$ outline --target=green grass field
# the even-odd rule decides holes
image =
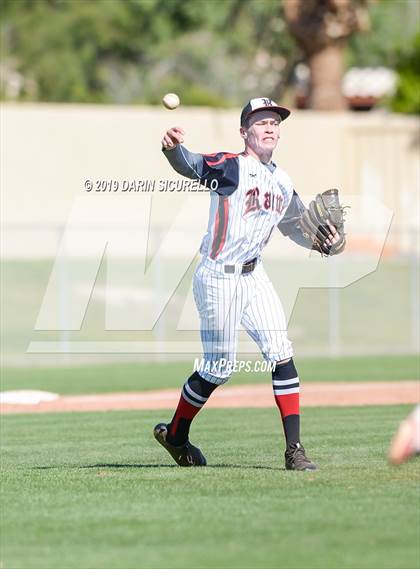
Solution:
[[[420,556],[416,538],[420,528],[417,506],[419,494],[419,462],[414,461],[399,468],[389,467],[385,457],[391,436],[410,406],[303,409],[304,441],[310,455],[322,468],[316,473],[291,473],[283,470],[283,446],[277,409],[206,410],[198,416],[191,436],[206,453],[210,467],[203,469],[179,469],[151,435],[153,424],[170,418],[170,411],[87,413],[5,416],[1,421],[2,459],[1,568],[154,568],[319,569],[323,568],[382,569],[419,568]],[[179,387],[192,370],[192,362],[138,363],[36,368],[4,368],[1,375],[1,389],[44,389],[66,395]],[[419,377],[419,360],[414,356],[393,357],[296,358],[302,381],[384,381],[412,379]],[[269,373],[240,373],[231,378],[231,385],[269,382]]]
[[[40,368],[6,368],[2,370],[1,390],[22,389],[38,389],[56,392],[60,394],[73,394],[133,391],[179,387],[192,372],[192,362],[158,362],[131,364],[92,365],[80,367]],[[299,373],[303,382],[320,381],[383,381],[412,380],[419,377],[419,359],[415,356],[392,357],[358,357],[333,359],[325,358],[295,358]],[[262,383],[270,381],[270,373],[237,373],[230,379],[230,386],[249,383]]]
[[[1,556],[3,569],[14,568],[291,568],[414,569],[419,567],[419,462],[415,460],[397,468],[388,465],[385,458],[390,438],[401,419],[408,413],[410,406],[304,409],[304,444],[321,469],[316,473],[284,472],[279,420],[276,409],[206,410],[198,416],[191,438],[205,450],[210,467],[184,470],[172,464],[169,455],[153,440],[152,425],[169,415],[165,411],[6,416],[2,420],[2,503]]]

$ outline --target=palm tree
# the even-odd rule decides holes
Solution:
[[[370,0],[284,0],[284,13],[289,29],[303,52],[311,73],[309,100],[310,108],[321,110],[341,110],[346,108],[346,103],[341,90],[341,83],[344,71],[344,51],[347,40],[354,32],[370,30],[370,21],[367,6]]]

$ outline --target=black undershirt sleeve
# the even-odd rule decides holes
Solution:
[[[210,190],[214,191],[222,196],[229,196],[237,189],[239,181],[239,164],[237,155],[223,152],[208,155],[204,155],[190,152],[188,149],[181,145],[177,145],[174,149],[163,149],[163,153],[176,172],[188,178],[198,180]]]
[[[191,152],[181,145],[176,145],[174,149],[163,149],[163,152],[168,161],[175,171],[182,175],[191,179],[201,179],[204,173],[203,168],[204,163],[203,156],[200,154]]]

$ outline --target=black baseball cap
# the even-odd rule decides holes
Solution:
[[[284,107],[279,106],[272,100],[268,98],[255,98],[250,100],[247,104],[242,110],[241,114],[240,121],[241,126],[243,126],[250,115],[255,112],[264,110],[268,110],[279,114],[282,122],[290,115],[291,111]]]

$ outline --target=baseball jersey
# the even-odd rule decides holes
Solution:
[[[201,254],[219,263],[244,263],[261,255],[262,250],[268,242],[276,226],[286,235],[305,247],[311,247],[300,231],[297,222],[305,208],[294,189],[290,178],[285,171],[272,162],[265,164],[250,155],[221,152],[209,155],[195,154],[188,151],[185,147],[178,145],[172,150],[165,150],[164,154],[177,172],[192,179],[198,179],[212,190],[207,231],[203,238],[200,249]]]

